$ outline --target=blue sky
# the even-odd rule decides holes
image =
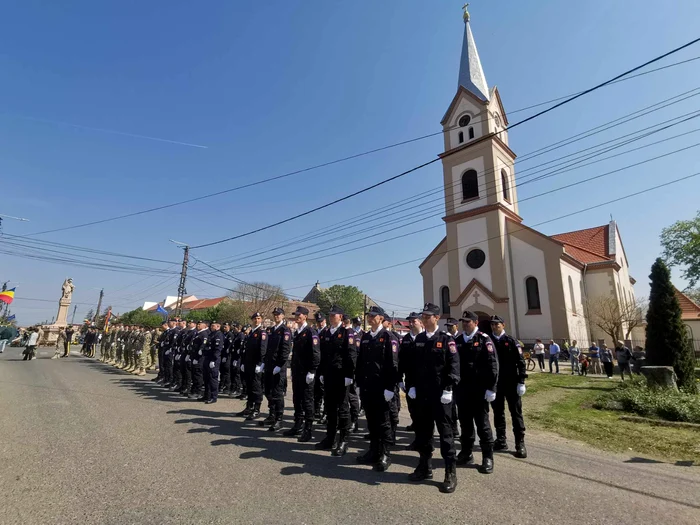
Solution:
[[[0,171],[3,190],[0,213],[28,217],[32,222],[4,221],[4,233],[19,235],[96,220],[197,196],[295,170],[439,130],[439,122],[456,89],[462,33],[461,2],[389,1],[195,2],[155,0],[150,2],[28,1],[5,7],[0,30]],[[589,87],[698,36],[699,3],[676,1],[672,10],[650,1],[582,2],[494,0],[471,5],[472,26],[489,86],[498,85],[511,124],[534,111],[512,111]],[[187,205],[100,225],[37,236],[42,239],[178,262],[182,254],[168,239],[197,244],[241,233],[318,205],[434,158],[443,146],[439,136],[406,146]],[[65,276],[74,277],[79,319],[105,288],[105,302],[122,311],[176,292],[175,274],[148,277],[0,255],[0,279],[18,287],[13,309],[22,325],[53,317],[56,304],[21,298],[56,300]],[[510,132],[510,144],[519,156],[700,85],[700,60],[606,88]],[[696,214],[700,178],[540,227],[549,234],[608,223],[611,213],[620,227],[638,294],[646,294],[649,268],[659,251],[658,233],[665,225]],[[445,232],[439,227],[406,237],[405,233],[442,224],[436,218],[398,225],[392,235],[361,234],[368,241],[386,239],[382,245],[285,268],[232,269],[243,280],[273,282],[302,296],[317,279],[328,285],[339,278],[427,255]],[[441,166],[435,163],[388,186],[275,229],[192,253],[204,261],[217,261],[315,231],[373,209],[400,205],[406,197],[441,185]],[[530,225],[699,171],[696,148],[600,180],[522,203],[520,213]],[[422,305],[422,285],[416,263],[339,282],[357,285],[397,314]],[[700,132],[521,188],[520,199],[700,141]],[[700,108],[696,97],[558,151],[563,155]],[[360,229],[383,224],[359,221],[354,228],[335,231],[318,240],[337,245]],[[191,280],[187,291],[201,297],[224,295],[224,290]],[[700,56],[699,44],[673,56],[659,65]],[[655,140],[698,128],[700,123],[694,120],[658,135]],[[175,266],[140,262],[175,272]],[[224,287],[232,283],[199,274]],[[128,134],[164,139],[168,142],[139,138]],[[88,128],[115,130],[126,136]],[[537,160],[555,159],[555,152]]]

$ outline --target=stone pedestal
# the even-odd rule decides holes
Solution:
[[[62,298],[59,302],[59,307],[57,315],[54,322],[53,326],[58,326],[63,327],[67,326],[67,320],[68,310],[71,303],[70,299],[66,299]]]
[[[641,369],[641,374],[646,378],[648,386],[653,387],[677,389],[677,377],[672,366],[643,366]]]

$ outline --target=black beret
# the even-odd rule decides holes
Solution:
[[[381,307],[377,306],[371,306],[368,311],[367,314],[369,316],[373,316],[380,315],[386,318],[387,316],[385,312]]]
[[[284,311],[281,307],[277,307],[272,311],[273,315],[278,315],[282,314],[282,316],[285,312]]]
[[[422,313],[432,315],[440,315],[440,307],[432,303],[426,303],[423,308]]]
[[[332,305],[329,311],[329,314],[338,314],[343,315],[345,314],[344,310],[340,307],[336,305]]]
[[[495,315],[490,318],[490,322],[493,323],[504,323],[504,320],[499,316]]]
[[[474,321],[478,321],[478,316],[476,313],[469,311],[464,311],[462,316],[459,321],[467,321],[469,320]]]
[[[302,306],[298,306],[295,311],[294,313],[295,315],[298,314],[308,315],[309,313],[309,312],[308,308]]]

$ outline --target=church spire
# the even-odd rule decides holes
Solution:
[[[464,12],[463,18],[465,25],[464,37],[460,64],[459,81],[459,86],[463,87],[478,98],[484,101],[489,101],[489,95],[488,87],[479,57],[475,42],[469,25],[470,16],[467,9],[468,3],[463,6]]]

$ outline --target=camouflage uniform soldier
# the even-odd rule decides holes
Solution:
[[[139,346],[137,351],[138,359],[137,369],[133,373],[139,376],[145,376],[150,354],[152,336],[151,332],[144,327],[142,327],[142,331],[139,340]]]
[[[126,338],[128,334],[128,325],[123,325],[118,335],[118,344],[117,361],[115,365],[118,368],[123,368],[125,363],[125,346]]]
[[[120,368],[124,370],[128,370],[131,365],[131,357],[133,340],[133,336],[135,331],[135,327],[131,326],[126,329],[128,330],[124,339],[123,360],[123,364]]]
[[[126,370],[128,372],[133,372],[137,367],[137,357],[136,352],[139,348],[139,342],[141,338],[141,330],[137,325],[132,332],[130,339],[129,361],[129,365]]]
[[[110,346],[109,359],[107,363],[114,364],[116,357],[117,338],[118,334],[118,326],[114,326],[112,331],[110,333]]]
[[[156,368],[158,349],[158,341],[162,332],[161,330],[156,328],[151,331],[151,342],[149,350],[149,356],[147,370],[153,370]]]

